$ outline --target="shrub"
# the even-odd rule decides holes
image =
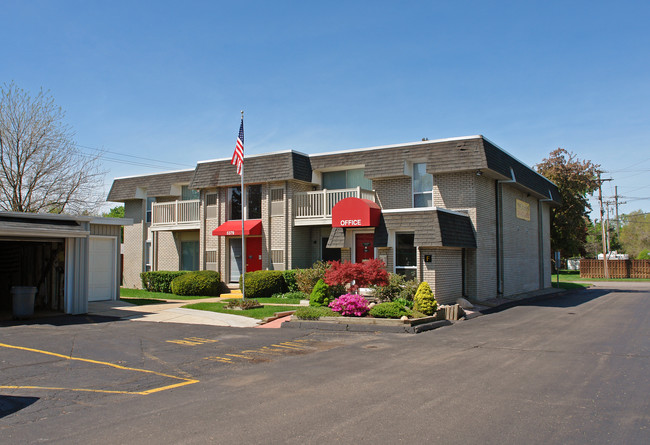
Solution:
[[[149,272],[142,272],[140,275],[143,289],[152,292],[172,293],[171,284],[174,279],[190,272],[186,271],[151,271]]]
[[[308,306],[304,306],[299,308],[295,311],[295,316],[299,319],[311,320],[315,320],[325,316],[340,316],[340,314],[334,311],[328,307],[322,306],[318,307]]]
[[[329,287],[321,278],[316,284],[313,289],[311,293],[309,298],[310,302],[310,306],[318,307],[323,306],[327,306],[331,300],[330,296]]]
[[[286,286],[288,292],[295,292],[299,291],[299,289],[296,280],[296,271],[294,270],[286,270],[282,272],[282,273]]]
[[[296,269],[294,274],[298,290],[307,294],[311,294],[312,291],[319,279],[324,279],[326,270],[329,267],[327,263],[321,261],[317,261],[310,269]]]
[[[644,249],[640,251],[637,257],[637,259],[650,259],[650,252],[648,249]]]
[[[246,300],[238,299],[228,299],[225,308],[230,309],[240,308],[244,310],[263,307],[257,300],[253,299],[244,299]]]
[[[371,308],[369,312],[371,316],[379,318],[402,318],[400,317],[410,314],[404,306],[397,302],[385,302],[376,305]]]
[[[378,259],[373,259],[360,263],[343,262],[335,261],[329,262],[330,266],[325,273],[325,282],[330,285],[341,285],[350,284],[350,290],[355,291],[360,287],[366,287],[372,284],[377,285],[384,285],[388,283],[388,274],[385,268],[385,263]]]
[[[364,316],[369,310],[368,301],[362,296],[355,294],[346,294],[337,298],[329,304],[330,308],[344,316]]]
[[[188,296],[219,296],[221,287],[221,277],[218,272],[207,270],[202,271],[188,272],[175,278],[171,283],[171,289],[174,294]]]
[[[404,308],[409,308],[409,309],[413,307],[414,302],[411,299],[410,301],[400,297],[401,298],[396,298],[393,302],[403,307]]]
[[[388,282],[384,285],[375,285],[371,286],[374,291],[374,296],[381,301],[393,301],[396,299],[401,298],[410,301],[412,301],[419,283],[416,279],[409,280],[405,280],[404,276],[398,274],[390,273],[388,276]]]
[[[246,297],[257,298],[271,297],[274,293],[282,293],[286,292],[286,288],[282,271],[260,270],[261,271],[247,272],[245,275],[245,289]],[[239,287],[242,288],[242,279],[240,275],[240,282]]]
[[[423,313],[427,315],[433,315],[437,308],[437,302],[430,287],[427,282],[422,282],[419,286],[415,295],[413,309]]]
[[[309,299],[309,295],[303,293],[298,291],[294,292],[280,293],[274,294],[271,296],[275,298],[290,299],[297,299],[304,300]]]

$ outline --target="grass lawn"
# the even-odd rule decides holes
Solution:
[[[293,304],[298,305],[301,299],[295,298],[280,298],[266,297],[264,298],[253,298],[258,301],[262,304]],[[222,294],[222,298],[226,299],[228,298],[228,294]]]
[[[163,300],[175,299],[176,300],[192,300],[210,298],[214,297],[198,296],[180,296],[173,294],[164,293],[158,292],[151,292],[144,290],[140,289],[120,288],[120,299],[128,298],[131,299],[140,299]]]
[[[262,308],[243,310],[235,310],[225,309],[225,303],[195,303],[193,304],[184,305],[183,308],[202,310],[236,315],[245,316],[258,319],[263,319],[271,316],[278,312],[283,312],[295,309],[294,308],[285,306],[275,306],[269,305]]]

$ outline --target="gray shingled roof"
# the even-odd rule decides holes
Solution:
[[[558,203],[562,201],[557,188],[553,183],[496,146],[481,136],[476,137],[426,142],[420,142],[409,144],[329,153],[321,155],[317,154],[310,156],[312,169],[319,170],[338,165],[365,165],[365,176],[370,179],[378,179],[404,176],[404,160],[426,160],[428,173],[435,174],[459,171],[490,170],[505,179],[512,179],[511,170],[515,172],[515,178],[517,183],[541,195],[551,198]]]
[[[172,196],[171,189],[173,184],[185,183],[189,183],[194,174],[194,170],[184,170],[157,174],[120,178],[116,178],[113,183],[107,198],[107,201],[119,202],[131,199],[135,199],[137,188],[142,188],[147,190],[147,196],[154,197]]]
[[[246,183],[257,183],[271,181],[281,181],[293,179],[308,182],[312,181],[312,172],[309,157],[303,154],[291,151],[272,153],[267,155],[251,156],[246,158],[244,168],[245,179]],[[195,172],[189,187],[196,189],[240,184],[241,179],[229,160],[218,160],[198,163]]]
[[[432,210],[393,212],[382,212],[380,224],[375,231],[375,247],[386,247],[388,243],[388,231],[414,231],[414,245],[421,247],[443,247],[476,248],[476,243],[473,226],[469,216],[461,215],[440,209]]]

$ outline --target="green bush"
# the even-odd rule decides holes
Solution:
[[[304,306],[299,308],[295,312],[295,316],[300,319],[311,320],[316,320],[321,317],[330,316],[340,316],[340,314],[334,311],[328,307],[322,306],[318,307],[308,306]]]
[[[414,296],[416,292],[419,282],[415,279],[409,280],[405,280],[404,276],[398,274],[390,273],[389,276],[389,282],[384,286],[370,286],[374,291],[373,296],[374,296],[381,301],[394,301],[395,299],[402,298],[409,301],[413,301]]]
[[[405,307],[399,303],[395,302],[384,302],[376,305],[370,309],[370,315],[377,318],[391,318],[395,319],[410,314]]]
[[[245,275],[245,292],[247,298],[261,298],[270,297],[276,293],[285,293],[287,289],[283,275],[283,271],[261,270],[260,271],[248,272]],[[242,288],[242,279],[240,276],[240,282],[239,287]]]
[[[272,295],[273,298],[293,299],[297,299],[304,300],[309,299],[309,295],[303,293],[298,291],[295,292],[279,293],[277,293]]]
[[[171,289],[174,294],[185,296],[219,296],[221,287],[221,277],[219,272],[208,270],[201,271],[189,272],[175,278],[171,283]]]
[[[250,309],[259,308],[264,307],[257,300],[253,299],[248,299],[244,300],[240,299],[230,299],[226,301],[225,309],[234,309],[239,308],[243,310]]]
[[[286,286],[288,292],[295,292],[299,291],[299,289],[296,280],[296,271],[294,270],[286,270],[282,272],[282,273]]]
[[[310,306],[318,307],[323,306],[327,306],[332,299],[329,290],[329,286],[325,283],[323,279],[319,279],[313,289],[310,295]]]
[[[188,273],[188,271],[152,271],[148,272],[142,272],[140,275],[143,289],[152,292],[172,293],[171,284],[174,279]]]
[[[411,309],[412,308],[414,303],[412,300],[408,300],[400,297],[401,298],[397,298],[392,302],[398,304],[405,308]]]
[[[644,249],[640,251],[637,257],[637,259],[650,259],[650,252],[648,249]]]
[[[414,300],[414,304],[413,309],[417,311],[421,312],[429,316],[434,314],[437,308],[437,302],[430,287],[427,282],[422,282],[419,286],[415,295]]]
[[[307,269],[296,269],[294,273],[298,290],[307,294],[311,294],[312,291],[319,279],[324,279],[326,271],[328,267],[327,263],[320,261],[315,262],[311,268]]]

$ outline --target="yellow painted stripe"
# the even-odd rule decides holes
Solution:
[[[40,389],[63,390],[109,393],[124,394],[134,394],[145,395],[161,391],[191,384],[198,383],[199,380],[185,378],[144,369],[127,367],[111,363],[89,359],[67,356],[57,353],[36,349],[0,343],[0,347],[21,350],[43,354],[62,358],[68,360],[79,361],[112,367],[117,369],[138,372],[148,373],[163,377],[170,378],[183,381],[178,383],[148,390],[139,392],[126,391],[101,390],[78,388],[64,388],[29,386],[0,386],[0,388],[11,389]]]

